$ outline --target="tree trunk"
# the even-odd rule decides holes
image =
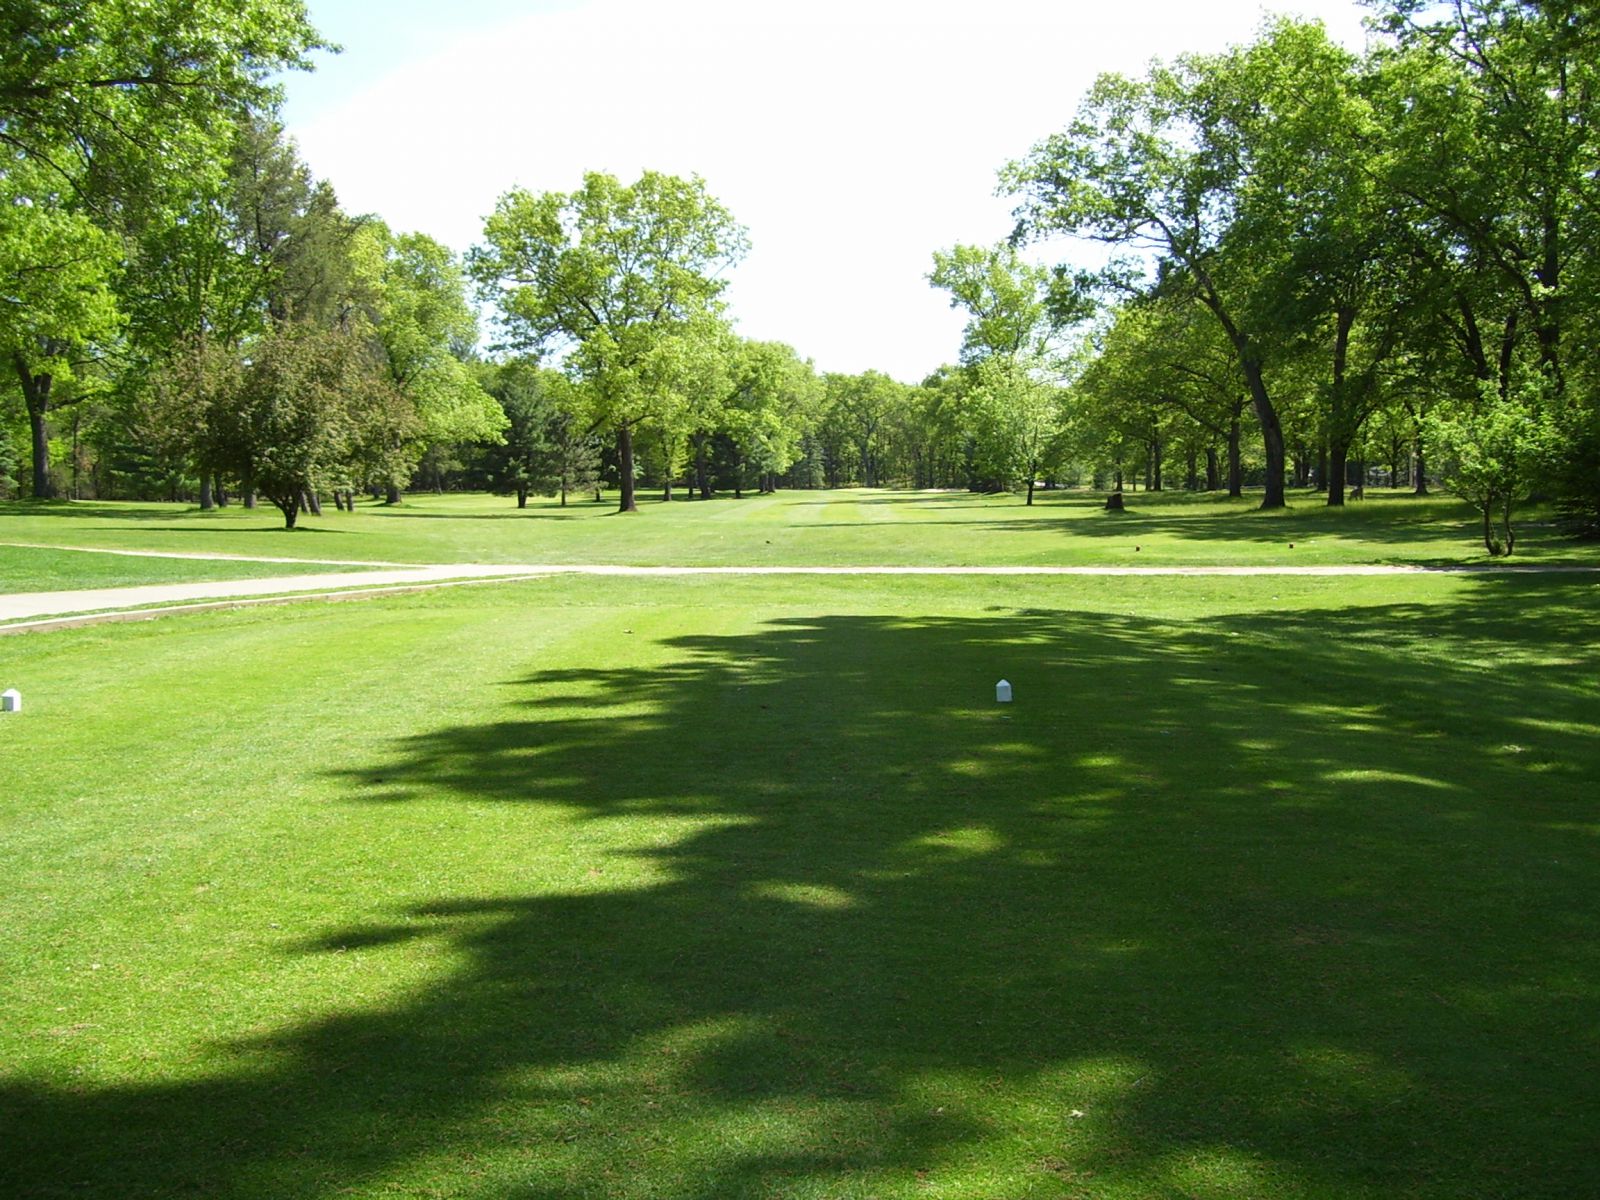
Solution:
[[[32,448],[32,493],[35,498],[44,499],[54,498],[55,492],[49,473],[49,444],[47,420],[53,377],[50,373],[35,374],[29,371],[19,355],[14,361],[22,387],[30,424]]]
[[[1146,490],[1163,491],[1163,455],[1164,447],[1159,435],[1152,440],[1151,456],[1153,461],[1152,483]]]
[[[1206,450],[1205,487],[1207,492],[1213,492],[1220,489],[1220,476],[1219,457],[1214,447],[1207,446]]]
[[[672,483],[670,474],[666,476],[663,487],[663,493],[662,498],[664,502],[670,502],[672,499]]]
[[[401,501],[401,493],[397,485],[392,482],[385,484],[385,497],[384,501],[386,505],[398,505]]]
[[[517,507],[520,509],[526,509],[528,490],[525,484],[517,487]]]
[[[1419,431],[1416,436],[1414,445],[1413,462],[1414,488],[1413,494],[1417,496],[1424,496],[1429,495],[1426,480],[1426,466],[1424,452],[1424,444],[1422,435]]]
[[[306,508],[312,515],[321,518],[322,512],[319,494],[314,490],[307,492],[307,499]]]
[[[623,422],[618,428],[617,443],[619,466],[620,501],[618,511],[622,513],[634,513],[638,511],[635,495],[633,474],[634,470],[634,460],[631,425]]]
[[[1030,470],[1027,486],[1026,501],[1025,506],[1031,507],[1033,503],[1035,487],[1034,472]]]
[[[1284,484],[1285,450],[1283,432],[1279,416],[1271,400],[1263,372],[1263,365],[1246,334],[1236,326],[1208,279],[1205,290],[1200,298],[1219,320],[1232,345],[1249,389],[1249,393],[1261,430],[1266,463],[1264,497],[1260,507],[1265,510],[1286,507]]]
[[[1187,491],[1192,492],[1199,490],[1198,458],[1195,449],[1189,448],[1186,455],[1186,472],[1185,487]]]
[[[1328,463],[1327,488],[1327,507],[1343,507],[1345,502],[1345,491],[1348,467],[1348,445],[1339,439],[1331,439],[1326,448]]]
[[[1228,497],[1233,498],[1242,498],[1242,476],[1241,423],[1235,415],[1230,424],[1227,449],[1228,467]]]
[[[212,485],[212,477],[209,472],[203,471],[200,473],[199,502],[200,511],[212,511],[215,507],[215,502]]]
[[[1245,358],[1242,363],[1258,419],[1261,426],[1266,463],[1265,478],[1265,493],[1260,508],[1266,510],[1286,507],[1284,482],[1285,446],[1281,424],[1275,408],[1272,404],[1263,376],[1261,362],[1252,358]]]

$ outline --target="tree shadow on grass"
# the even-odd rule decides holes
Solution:
[[[633,667],[508,669],[495,719],[421,733],[344,772],[352,804],[460,804],[566,813],[572,847],[597,839],[589,884],[497,895],[449,895],[378,924],[326,930],[295,954],[373,953],[431,938],[454,953],[432,982],[383,1011],[332,1014],[240,1051],[240,1071],[205,1083],[80,1089],[13,1082],[2,1091],[6,1195],[301,1196],[401,1192],[507,1197],[868,1195],[1301,1196],[1575,1196],[1592,1185],[1600,958],[1592,912],[1597,882],[1596,588],[1542,579],[1476,581],[1468,606],[1398,605],[1166,622],[1063,610],[1000,610],[973,617],[824,616],[771,620],[752,633],[682,637]],[[989,689],[1001,673],[1017,684],[1017,703],[997,707]]]

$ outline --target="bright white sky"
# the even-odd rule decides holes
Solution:
[[[398,230],[421,230],[462,251],[479,239],[483,219],[508,187],[570,191],[590,168],[631,180],[646,168],[700,176],[750,231],[754,250],[734,274],[728,297],[741,334],[790,343],[824,370],[857,372],[873,367],[912,383],[957,356],[963,319],[925,282],[933,250],[961,242],[992,243],[1009,233],[1011,201],[994,196],[997,169],[1069,121],[1084,90],[1100,71],[1140,72],[1150,59],[1249,40],[1266,10],[1258,0],[1128,0],[1119,4],[1047,0],[470,0],[309,0],[313,21],[345,52],[288,81],[287,125],[316,174],[332,181],[348,211],[377,213]],[[1362,9],[1353,0],[1287,0],[1273,10],[1321,18],[1341,41],[1360,46]]]

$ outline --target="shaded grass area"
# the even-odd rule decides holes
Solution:
[[[1592,900],[1600,881],[1598,588],[1569,578],[1428,578],[1075,580],[555,581],[290,612],[237,612],[0,641],[0,679],[21,684],[30,709],[0,723],[11,785],[0,799],[0,1003],[0,1194],[24,1196],[852,1197],[856,1196],[1573,1197],[1592,1188],[1600,963]],[[1016,683],[1015,705],[992,703],[1001,674]]]
[[[1378,494],[1340,510],[1328,510],[1316,493],[1294,493],[1290,510],[1261,514],[1255,497],[1236,501],[1175,493],[1130,493],[1126,514],[1104,513],[1100,498],[1086,493],[1042,493],[1031,509],[1015,496],[856,490],[666,503],[645,499],[639,516],[617,516],[611,503],[575,502],[564,509],[549,501],[519,511],[509,499],[477,495],[411,496],[397,508],[365,503],[353,514],[330,513],[289,534],[271,513],[233,509],[208,513],[173,505],[0,503],[0,540],[154,549],[413,562],[515,562],[704,565],[949,565],[1470,563],[1486,561],[1473,510],[1453,498]],[[1600,562],[1600,546],[1562,537],[1544,509],[1529,509],[1521,522],[1516,562]]]
[[[36,592],[216,580],[228,580],[361,570],[360,566],[312,566],[296,563],[249,562],[225,560],[152,558],[78,551],[0,545],[0,593]],[[10,531],[0,524],[0,535]]]

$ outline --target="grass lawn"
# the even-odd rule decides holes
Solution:
[[[1584,576],[1408,576],[1379,578],[839,579],[556,579],[338,605],[237,611],[0,639],[0,684],[23,690],[27,711],[0,719],[6,782],[0,806],[0,1195],[39,1197],[831,1197],[1569,1198],[1594,1193],[1600,1106],[1600,816],[1600,587]],[[1097,518],[1065,503],[1028,517],[968,518],[984,536],[968,551],[930,517],[925,562],[1009,541],[1068,559]],[[278,544],[229,516],[154,516],[143,539]],[[449,500],[350,518],[382,543],[388,526],[466,527],[481,507]],[[1271,556],[1270,540],[1223,543],[1179,531],[1177,516],[1144,544],[1168,555]],[[426,534],[416,557],[468,558],[564,523],[507,515],[475,518],[499,531],[446,556]],[[656,554],[677,507],[629,522],[574,517]],[[1362,543],[1429,558],[1453,538],[1382,541],[1376,522],[1387,501],[1358,510]],[[856,517],[914,511],[867,495],[835,501]],[[1001,675],[1016,684],[1016,704],[992,702]],[[870,533],[850,559],[883,557]],[[21,516],[55,530],[79,519]]]
[[[1083,493],[1041,493],[1032,509],[1013,496],[849,490],[666,504],[645,499],[639,516],[616,516],[613,500],[575,502],[564,510],[548,500],[519,511],[510,499],[480,495],[410,496],[397,508],[363,503],[354,514],[329,513],[286,532],[275,510],[200,512],[190,505],[0,502],[0,541],[157,550],[406,562],[499,562],[703,565],[1290,564],[1487,562],[1475,513],[1459,500],[1371,492],[1371,499],[1330,511],[1315,493],[1294,493],[1288,511],[1258,513],[1259,496],[1237,501],[1177,493],[1129,493],[1127,514],[1104,513],[1099,498]],[[1600,546],[1574,542],[1557,534],[1545,509],[1522,513],[1516,562],[1600,562]]]
[[[19,546],[0,545],[0,594],[113,587],[211,580],[231,580],[329,572],[360,571],[360,567],[321,567],[287,563],[146,557]],[[0,523],[0,537],[10,530]]]

